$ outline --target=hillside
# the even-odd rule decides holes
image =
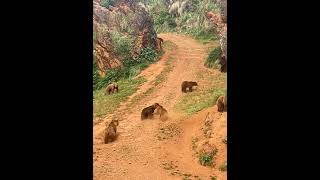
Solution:
[[[227,180],[227,112],[218,112],[216,102],[218,98],[227,94],[227,43],[226,0],[94,0],[93,19],[94,39],[93,90],[93,174],[95,180],[116,179],[162,179]],[[168,120],[163,120],[157,118],[141,121],[141,109],[159,102],[168,112]],[[117,137],[115,141],[108,144],[104,143],[106,127],[113,120],[118,120]],[[198,84],[192,92],[186,93],[181,92],[181,85],[182,81],[194,81]],[[120,91],[109,95],[105,93],[107,85],[116,81]]]
[[[213,43],[204,45],[188,37],[179,35],[167,34],[160,34],[162,38],[173,43],[177,46],[174,50],[166,50],[166,53],[160,61],[146,69],[141,73],[147,80],[139,89],[136,93],[131,96],[111,115],[101,121],[94,126],[94,179],[182,179],[187,174],[191,174],[193,180],[195,175],[202,179],[207,179],[211,176],[216,176],[220,179],[226,179],[226,172],[218,170],[226,162],[226,146],[223,142],[226,135],[226,113],[218,113],[214,104],[216,98],[220,95],[224,94],[226,89],[226,75],[216,70],[212,70],[204,67],[203,64],[209,50],[219,43]],[[141,109],[156,102],[162,104],[169,112],[169,120],[163,122],[159,120],[140,121],[140,115]],[[118,140],[111,144],[104,144],[103,142],[105,123],[116,117],[120,120]],[[213,161],[216,163],[215,167],[207,167],[200,165],[196,152],[200,153],[201,149],[210,149],[213,144],[218,150]],[[199,88],[192,94],[182,94],[180,87],[181,82],[187,79],[199,82]],[[206,138],[203,134],[206,127],[209,127],[212,133],[211,138]],[[157,79],[165,72],[167,72],[160,83],[156,85]],[[208,112],[210,113],[210,123],[205,124],[206,117]],[[171,162],[178,168],[168,167]],[[171,70],[166,70],[168,66],[172,66]],[[197,147],[193,150],[192,143]],[[198,142],[193,142],[196,137]],[[178,171],[182,173],[173,173]]]

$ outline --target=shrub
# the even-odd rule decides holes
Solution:
[[[156,51],[151,48],[147,47],[147,48],[142,49],[141,53],[138,59],[139,62],[153,62],[155,61],[158,54],[157,55]]]
[[[152,14],[154,21],[154,26],[156,31],[159,32],[170,32],[174,30],[174,29],[177,25],[175,21],[175,18],[170,15],[166,6],[164,2],[158,1],[152,1],[154,2],[149,2],[150,6],[150,11]]]
[[[131,52],[130,54],[133,44],[133,38],[130,36],[123,35],[116,31],[112,31],[111,33],[111,37],[112,43],[114,47],[114,51],[116,55],[120,57],[122,60],[130,58]]]
[[[96,41],[96,32],[93,32],[93,41]]]
[[[215,156],[217,152],[217,150],[215,147],[212,151],[208,152],[201,151],[199,157],[199,161],[201,165],[205,166],[209,166],[213,167],[215,165],[214,160]]]
[[[123,62],[123,66],[121,67],[116,68],[108,70],[106,75],[104,78],[100,78],[99,73],[98,75],[94,65],[94,90],[96,90],[100,89],[113,82],[116,82],[122,79],[130,79],[136,76],[151,63],[156,61],[158,59],[158,55],[154,49],[150,48],[145,48],[143,49],[142,49],[141,53],[137,60],[133,60],[129,58],[126,58]]]
[[[199,40],[217,40],[217,36],[215,35],[216,33],[214,29],[212,28],[207,29],[203,28],[201,28],[197,30],[195,34],[194,32],[194,37]]]
[[[123,70],[122,72],[121,68],[116,68],[118,69],[110,69],[107,71],[107,75],[103,78],[98,79],[98,83],[97,81],[94,86],[94,90],[96,90],[100,89],[113,82],[115,82],[121,79]]]
[[[101,0],[100,5],[106,8],[110,7],[109,6],[114,4],[115,0]]]
[[[221,48],[219,45],[218,47],[217,47],[210,52],[208,57],[205,63],[205,66],[210,67],[208,68],[212,68],[215,67],[216,63],[216,61],[220,58],[222,53]]]
[[[100,80],[101,79],[99,74],[98,71],[95,58],[93,60],[93,89],[96,89],[96,86]]]
[[[176,27],[177,25],[174,18],[170,15],[168,11],[160,11],[159,14],[154,16],[154,19],[155,29],[159,31],[157,32],[166,31],[170,31]]]

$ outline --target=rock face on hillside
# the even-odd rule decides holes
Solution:
[[[96,60],[100,75],[105,76],[107,69],[121,66],[123,59],[115,51],[115,47],[114,40],[112,36],[113,33],[117,33],[121,37],[127,37],[133,40],[132,51],[128,52],[130,59],[134,60],[139,56],[142,49],[148,47],[155,49],[157,49],[157,35],[153,27],[153,21],[149,14],[143,6],[143,4],[137,2],[137,0],[117,0],[111,5],[106,8],[106,7],[101,6],[101,0],[93,0],[93,24],[94,38],[93,36],[94,43],[94,56]]]
[[[227,0],[221,0],[216,2],[218,3],[220,9],[220,13],[216,13],[210,12],[207,13],[207,17],[213,24],[216,28],[219,36],[221,49],[222,51],[222,58],[220,59],[222,66],[221,70],[222,72],[226,72],[227,70]]]

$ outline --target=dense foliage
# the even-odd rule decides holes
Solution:
[[[220,46],[215,48],[209,53],[209,54],[207,59],[205,63],[206,66],[210,68],[215,67],[217,60],[221,57],[222,51],[221,52],[221,48]]]
[[[215,40],[217,39],[214,27],[207,21],[205,16],[208,11],[216,12],[219,11],[218,5],[212,0],[189,0],[189,5],[181,9],[183,13],[179,16],[176,17],[174,14],[170,14],[169,11],[170,7],[166,1],[154,0],[149,2],[148,6],[152,15],[154,19],[155,24],[155,28],[157,32],[174,32],[172,31],[184,33],[192,36],[200,40]],[[179,2],[183,2],[182,0]]]
[[[104,87],[108,84],[112,82],[116,82],[120,80],[121,79],[130,79],[136,76],[137,75],[150,64],[156,61],[161,54],[159,54],[154,50],[151,48],[144,48],[141,53],[139,57],[135,60],[129,58],[124,60],[123,65],[124,66],[108,70],[107,75],[103,78],[101,78],[97,72],[97,69],[95,64],[95,60],[94,59],[93,74],[93,89],[95,90],[100,89]]]
[[[115,1],[116,0],[101,0],[100,5],[107,8],[108,8],[111,4],[112,6]]]

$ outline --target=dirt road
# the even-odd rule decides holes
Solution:
[[[122,103],[118,109],[113,114],[94,126],[93,142],[94,176],[94,180],[125,180],[123,179],[138,180],[191,179],[211,179],[211,176],[215,176],[219,179],[226,179],[226,172],[219,171],[217,166],[214,168],[201,166],[194,154],[192,147],[192,137],[201,133],[201,129],[202,123],[206,116],[207,112],[212,112],[216,131],[214,135],[218,145],[217,164],[221,163],[226,160],[226,146],[221,143],[221,138],[226,135],[226,114],[217,112],[216,107],[211,107],[201,111],[191,117],[187,117],[183,112],[177,111],[174,107],[184,95],[181,91],[181,82],[185,80],[190,80],[199,82],[199,88],[210,88],[205,86],[211,79],[199,78],[199,74],[207,74],[214,76],[221,72],[205,68],[203,65],[208,53],[208,49],[214,45],[205,45],[189,37],[172,34],[160,34],[159,36],[165,40],[173,42],[177,47],[171,51],[167,51],[162,58],[157,63],[153,64],[141,73],[140,76],[144,76],[147,80],[136,93],[131,96],[126,102]],[[140,113],[143,108],[156,102],[159,103],[167,109],[169,113],[169,118],[166,122],[157,119],[142,121],[140,119]],[[118,128],[119,136],[115,142],[108,144],[103,143],[105,123],[111,120],[112,116],[116,116],[121,120]],[[168,65],[167,61],[171,58],[172,62],[172,69],[168,71],[165,79],[155,88],[151,91],[157,78],[165,69]]]

